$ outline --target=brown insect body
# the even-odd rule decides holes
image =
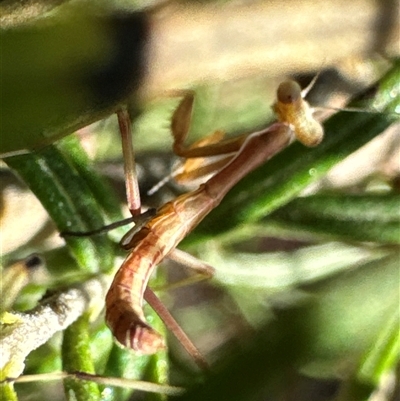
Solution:
[[[161,336],[146,323],[142,308],[143,295],[152,271],[189,232],[214,206],[217,201],[210,197],[202,185],[198,190],[178,197],[175,201],[167,203],[157,211],[157,215],[153,218],[137,233],[131,239],[124,247],[130,249],[130,253],[117,273],[114,279],[106,298],[106,321],[118,341],[123,345],[145,354],[151,354],[164,346],[164,342]]]
[[[106,321],[118,341],[123,345],[145,354],[151,354],[164,347],[164,343],[161,336],[147,324],[142,309],[143,295],[152,271],[209,212],[218,205],[225,195],[239,180],[285,147],[290,141],[292,135],[287,125],[278,123],[266,129],[252,134],[248,137],[240,151],[227,165],[196,190],[182,195],[161,207],[156,214],[138,233],[134,234],[130,241],[123,247],[130,249],[130,253],[118,271],[106,297]]]

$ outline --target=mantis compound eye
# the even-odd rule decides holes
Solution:
[[[297,82],[290,80],[289,80],[282,82],[279,86],[277,92],[277,97],[278,101],[283,103],[286,104],[292,104],[302,99],[301,87],[300,86]]]

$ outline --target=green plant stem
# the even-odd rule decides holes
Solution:
[[[103,211],[95,199],[93,193],[86,183],[67,159],[55,146],[51,145],[39,152],[20,156],[11,157],[6,159],[7,164],[24,180],[46,209],[60,231],[87,231],[104,226]],[[107,271],[113,267],[113,246],[106,236],[100,235],[89,238],[68,237],[65,239],[72,253],[81,269],[90,272]],[[76,150],[76,144],[72,145]]]
[[[341,239],[364,241],[372,241],[385,244],[400,244],[400,230],[399,195],[393,194],[378,195],[374,194],[359,195],[337,194],[317,195],[294,199],[287,205],[279,209],[270,216],[269,220],[305,230],[322,234],[333,235]]]
[[[63,370],[70,372],[76,372],[95,373],[90,348],[89,325],[89,313],[86,313],[65,330],[63,340],[62,348]],[[97,384],[91,381],[79,380],[72,378],[68,378],[64,380],[65,390],[68,400],[85,401],[96,401],[100,400],[100,392]]]

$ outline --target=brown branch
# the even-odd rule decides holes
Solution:
[[[2,377],[18,377],[23,371],[25,358],[30,352],[46,342],[57,332],[63,330],[71,324],[86,311],[91,308],[96,308],[104,303],[105,293],[109,285],[109,279],[105,276],[99,276],[83,283],[75,285],[44,298],[37,307],[27,312],[7,312],[1,317],[0,334],[1,365]]]

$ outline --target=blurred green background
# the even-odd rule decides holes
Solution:
[[[130,90],[94,99],[93,89],[70,75],[61,86],[45,78],[51,73],[57,44],[42,49],[48,71],[26,62],[33,37],[30,30],[64,21],[80,28],[68,28],[76,37],[59,45],[68,50],[86,55],[99,54],[102,61],[108,45],[95,45],[102,38],[87,21],[125,15],[149,5],[117,2],[110,8],[95,9],[67,3],[60,7],[51,2],[35,2],[40,11],[10,25],[6,15],[22,15],[27,6],[7,1],[1,9],[2,33],[1,85],[2,89],[1,152],[38,148],[38,152],[6,158],[2,167],[1,249],[3,266],[38,251],[47,263],[11,286],[2,286],[2,304],[12,304],[11,311],[30,311],[48,290],[62,291],[78,283],[84,287],[90,279],[106,277],[119,266],[125,255],[117,244],[126,228],[90,238],[59,239],[59,230],[90,230],[126,216],[120,147],[114,110],[129,97],[134,123],[134,142],[144,203],[155,208],[189,189],[169,183],[151,198],[145,192],[169,173],[177,158],[171,153],[170,118],[180,99],[171,97],[170,89],[195,88],[196,98],[190,141],[220,128],[230,135],[261,129],[274,120],[271,109],[278,83],[288,75],[298,79],[304,88],[317,72],[321,73],[308,99],[315,106],[341,107],[347,98],[370,88],[352,106],[380,112],[339,112],[325,122],[326,139],[319,147],[309,150],[296,143],[244,179],[182,244],[182,248],[217,268],[214,279],[187,287],[159,290],[159,295],[213,367],[211,374],[199,371],[171,334],[167,333],[168,353],[142,358],[115,345],[100,313],[102,297],[75,323],[21,360],[15,357],[34,340],[28,335],[3,363],[2,378],[9,377],[18,364],[25,363],[24,374],[83,371],[105,376],[168,383],[189,389],[179,400],[396,400],[398,396],[399,326],[399,253],[400,231],[399,192],[399,156],[400,64],[392,50],[388,26],[386,38],[377,37],[371,22],[368,51],[349,55],[340,45],[355,38],[344,18],[341,35],[329,34],[331,47],[325,44],[325,54],[312,51],[333,26],[328,16],[344,5],[323,1],[320,14],[306,2],[251,3],[244,6],[233,2],[173,2],[142,15],[150,21],[145,78]],[[3,399],[88,400],[141,400],[166,399],[165,394],[134,391],[74,379],[62,380],[47,382],[38,377],[30,384],[2,384]],[[255,49],[248,43],[235,58],[235,47],[223,33],[223,15],[227,25],[249,12],[248,24],[234,28],[245,36],[264,9],[278,21],[266,28],[282,30],[282,38],[271,47]],[[203,78],[196,77],[196,68],[186,64],[178,44],[187,42],[193,49],[197,40],[215,56],[203,61],[199,45],[197,64],[208,62]],[[190,274],[166,260],[151,286],[161,288]],[[297,6],[298,19],[292,25],[316,27],[308,42],[284,33],[293,27],[282,23]],[[191,35],[176,37],[177,47],[162,46],[170,31],[169,22],[183,16],[177,32],[184,26],[191,12]],[[363,3],[365,12],[375,13],[389,26],[397,3]],[[2,341],[8,341],[15,327],[3,316]],[[165,332],[149,308],[145,311],[152,323]],[[17,31],[21,48],[5,39]],[[77,129],[76,133],[48,146],[44,145]],[[96,23],[96,29],[107,38],[106,29]],[[285,57],[290,42],[296,51]],[[12,271],[4,269],[3,284]],[[41,139],[45,129],[51,139]],[[45,212],[32,193],[44,204]],[[267,50],[271,60],[263,60]]]

